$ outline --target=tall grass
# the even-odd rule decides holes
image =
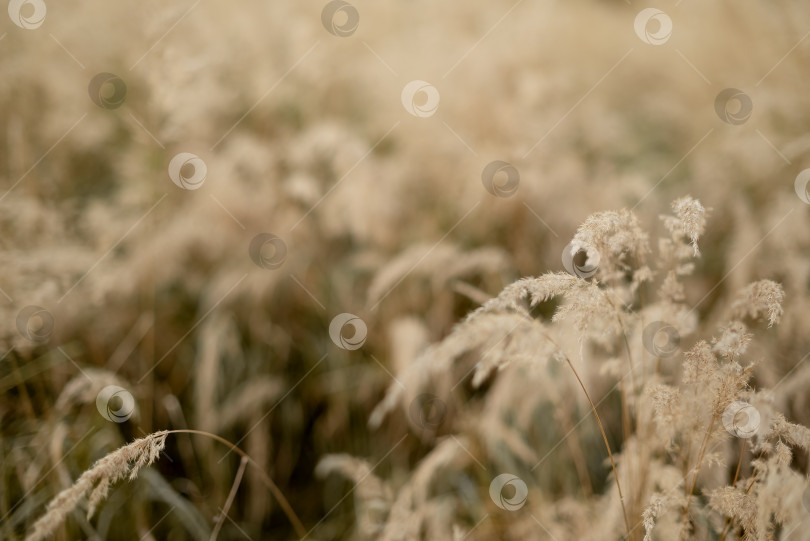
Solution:
[[[646,44],[633,29],[642,5],[603,0],[568,2],[351,2],[361,19],[352,36],[338,37],[323,25],[324,2],[169,3],[80,0],[68,6],[48,1],[44,25],[27,31],[3,16],[0,25],[0,262],[0,538],[16,540],[48,531],[54,539],[410,539],[801,538],[807,530],[808,329],[810,271],[808,214],[793,182],[808,165],[807,4],[790,0],[661,4],[674,25],[665,44]],[[402,104],[402,91],[413,80],[428,81],[442,97],[433,116],[415,117]],[[112,459],[127,474],[134,451],[159,440],[162,452],[130,482],[97,475]],[[193,191],[169,175],[174,156],[195,153],[206,164],[206,180]],[[329,335],[337,315],[353,314],[368,330],[356,350]],[[715,102],[729,88],[741,89],[754,106],[743,122]],[[89,94],[101,73],[113,73],[127,86],[124,102]],[[497,187],[486,173],[498,162],[511,164],[514,183]],[[269,238],[279,251],[254,249]]]

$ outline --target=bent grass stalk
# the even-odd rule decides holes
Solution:
[[[248,463],[254,467],[261,479],[276,499],[299,537],[303,537],[306,533],[304,526],[279,488],[257,463],[244,451],[226,439],[209,432],[191,429],[179,429],[168,431],[156,432],[117,449],[108,454],[83,473],[72,486],[57,494],[49,503],[47,512],[37,520],[26,539],[31,541],[44,539],[53,533],[64,521],[67,515],[74,510],[80,499],[90,494],[90,515],[96,503],[106,498],[109,485],[125,476],[133,480],[139,468],[148,466],[156,459],[163,447],[166,436],[180,433],[201,435],[215,440],[227,446],[241,457],[240,468],[221,514],[223,519],[231,505],[245,468]],[[212,533],[212,539],[215,539],[221,525],[221,520]]]
[[[600,417],[593,402],[580,377],[569,358],[565,355],[565,359],[575,376],[591,407],[596,419],[608,453],[616,484],[623,513],[623,517],[627,531],[628,539],[630,538],[630,528],[621,487],[612,452]]]
[[[256,462],[241,449],[229,441],[222,437],[208,432],[190,429],[180,429],[167,432],[170,434],[185,433],[201,435],[211,438],[226,445],[233,451],[249,462],[255,469],[258,473],[260,478],[265,484],[279,503],[283,511],[295,529],[297,535],[302,537],[306,534],[306,530],[297,515],[280,489]]]
[[[635,398],[636,382],[635,383],[634,365],[626,328],[620,314],[620,310],[609,296],[607,291],[600,289],[605,299],[614,311],[616,320],[620,328],[627,360],[630,378],[630,392],[627,391],[627,383],[622,381],[620,387],[622,417],[623,435],[625,441],[630,441],[631,437],[634,432],[632,416],[630,412],[630,401],[633,397],[632,405],[635,411],[636,418],[638,419],[639,415]],[[632,466],[628,463],[627,468],[628,478],[631,486],[635,486]],[[631,511],[634,511],[636,506],[635,498],[631,496],[630,503]]]
[[[604,427],[595,405],[577,371],[568,357],[565,353],[561,354],[572,371],[589,403],[596,419],[608,453],[622,509],[622,513],[627,533],[627,539],[630,539],[631,532],[622,490],[612,451],[609,444]],[[551,342],[556,347],[558,351],[562,353],[562,350],[552,337],[544,333],[545,338]]]

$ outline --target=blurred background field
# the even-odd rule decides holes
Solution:
[[[671,201],[689,193],[711,209],[695,276],[686,281],[686,304],[696,306],[702,333],[684,337],[683,347],[712,334],[733,291],[765,277],[782,283],[787,294],[783,324],[758,337],[751,356],[764,359],[753,377],[756,385],[775,387],[773,402],[792,422],[810,423],[807,352],[810,269],[808,209],[793,187],[797,174],[810,166],[810,38],[810,5],[797,1],[680,1],[654,4],[671,18],[673,31],[664,44],[644,43],[633,26],[645,4],[610,1],[375,2],[351,0],[360,24],[345,38],[332,34],[323,23],[324,2],[77,2],[48,4],[43,25],[24,30],[5,17],[0,23],[0,262],[0,368],[0,538],[19,540],[49,499],[98,459],[126,442],[161,429],[205,429],[240,445],[274,479],[314,539],[368,538],[354,484],[337,475],[315,476],[318,460],[336,452],[367,459],[377,475],[399,486],[444,435],[476,430],[486,392],[464,380],[443,400],[449,420],[437,434],[420,431],[406,407],[370,428],[369,417],[395,378],[423,347],[446,336],[461,317],[517,278],[562,270],[561,253],[581,223],[596,210],[631,208],[655,240]],[[211,533],[240,463],[219,444],[193,435],[177,435],[157,464],[133,482],[117,484],[92,521],[72,513],[57,539],[206,539]],[[560,502],[581,498],[568,445],[551,448],[568,430],[554,402],[541,396],[553,382],[526,381],[513,377],[514,423],[536,459],[550,452],[547,465],[531,474],[546,498]],[[248,468],[218,538],[289,539],[298,537],[274,498]],[[137,409],[123,424],[107,421],[95,406],[98,392],[112,383],[132,393]],[[181,190],[168,175],[169,161],[181,151],[198,155],[208,170],[202,187]],[[600,437],[590,421],[579,430],[596,493],[610,489]],[[367,325],[367,338],[360,349],[342,349],[330,338],[329,323],[340,313],[356,314]],[[415,117],[403,106],[402,89],[413,80],[427,81],[441,97],[434,115]],[[495,197],[482,184],[483,168],[499,159],[519,171],[519,186],[510,197]],[[127,85],[124,104],[99,108],[87,91],[98,73],[113,73]],[[53,318],[53,333],[41,344],[22,335],[17,317],[27,305],[43,307]],[[262,232],[278,236],[287,250],[278,268],[262,268],[249,256],[251,241]],[[740,89],[752,102],[751,116],[732,124],[716,110],[716,97],[726,88]],[[468,538],[545,539],[543,530],[517,531],[493,515]],[[500,462],[498,437],[481,429],[470,452],[487,465]],[[487,494],[488,479],[471,475],[430,490]],[[621,449],[621,436],[614,399],[604,405],[611,439]],[[599,398],[613,386],[596,368],[584,377]],[[576,399],[571,424],[588,410]],[[806,472],[808,455],[798,453],[796,467]],[[454,515],[470,531],[478,520]]]

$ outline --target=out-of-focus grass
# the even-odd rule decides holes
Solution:
[[[0,24],[0,111],[0,228],[3,350],[0,409],[2,444],[0,508],[2,538],[19,538],[51,497],[107,452],[143,434],[172,427],[211,430],[242,446],[280,486],[304,522],[320,539],[348,536],[355,518],[346,485],[314,479],[315,464],[328,452],[369,457],[382,477],[404,480],[432,446],[412,436],[386,456],[409,429],[406,412],[372,431],[367,418],[409,356],[396,346],[395,331],[406,315],[425,324],[428,341],[440,340],[476,302],[456,290],[459,280],[492,296],[516,277],[562,269],[560,254],[578,226],[592,211],[633,207],[656,238],[670,201],[689,192],[713,210],[695,277],[686,282],[686,296],[711,334],[731,293],[756,278],[778,279],[788,292],[783,324],[753,346],[770,360],[756,371],[755,383],[772,388],[785,374],[805,382],[806,322],[809,236],[806,208],[793,191],[793,179],[807,164],[807,7],[797,2],[689,3],[664,8],[674,21],[673,36],[662,46],[645,45],[635,34],[632,22],[643,6],[618,2],[437,4],[421,0],[402,4],[355,2],[361,25],[349,38],[334,37],[320,23],[324,3],[113,4],[90,0],[66,6],[49,3],[44,26],[24,31],[5,19]],[[147,480],[117,487],[95,523],[70,517],[61,536],[192,538],[190,523],[210,526],[228,494],[239,461],[214,444],[184,436],[170,443],[156,467],[164,484]],[[293,529],[264,487],[247,472],[219,538],[291,537]],[[138,414],[121,425],[104,420],[94,405],[98,392],[111,377],[133,394]],[[200,190],[181,191],[168,179],[167,164],[179,152],[195,153],[207,163],[208,175]],[[435,84],[442,98],[435,116],[415,119],[401,105],[400,92],[414,78]],[[116,110],[101,110],[88,97],[88,83],[98,72],[114,72],[128,85],[126,103]],[[359,315],[368,326],[368,339],[359,351],[340,350],[329,338],[329,322],[344,311]],[[492,160],[510,161],[520,173],[519,191],[509,199],[494,198],[482,186],[481,171]],[[752,117],[737,127],[720,121],[713,107],[717,94],[727,87],[740,88],[754,101]],[[49,342],[37,345],[19,335],[16,316],[25,305],[43,306],[56,322]],[[262,232],[277,234],[289,249],[283,267],[261,269],[247,256],[251,238]],[[393,259],[415,245],[421,245],[379,301],[368,299],[369,287]],[[808,424],[806,393],[789,385],[773,398],[791,420]],[[502,250],[507,265],[472,264],[457,275],[444,276],[451,265],[483,246]],[[568,450],[552,457],[560,476],[550,490],[566,497],[574,475]],[[179,498],[192,504],[161,520]],[[620,416],[612,401],[605,420]]]

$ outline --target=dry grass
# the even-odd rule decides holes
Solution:
[[[575,2],[355,3],[361,22],[353,36],[337,38],[322,26],[323,2],[132,4],[80,0],[67,7],[49,1],[43,26],[24,31],[4,16],[0,29],[0,106],[4,114],[0,155],[0,539],[189,539],[803,539],[810,530],[809,452],[810,246],[807,205],[797,197],[793,180],[810,162],[810,98],[805,90],[810,7],[795,0],[656,4],[673,19],[673,35],[659,47],[642,42],[634,31],[634,18],[646,5],[603,0]],[[435,84],[441,97],[436,115],[417,119],[402,107],[401,90],[416,78]],[[183,191],[168,178],[169,161],[181,151],[197,154],[208,168],[201,188]],[[102,71],[117,74],[128,87],[124,105],[105,110],[88,97],[90,80]],[[751,116],[738,125],[721,120],[715,97],[733,86],[752,99]],[[343,313],[359,316],[368,330],[358,349],[339,347],[329,324]],[[495,159],[511,163],[520,176],[516,187],[488,185],[483,172]],[[277,235],[287,255],[250,252],[258,234]],[[500,494],[490,486],[502,473],[512,475]]]
[[[88,505],[87,516],[88,520],[92,517],[98,504],[107,497],[111,485],[126,477],[130,480],[135,479],[140,468],[151,465],[158,457],[165,445],[167,431],[161,431],[140,439],[113,452],[98,461],[78,478],[74,485],[60,492],[49,504],[46,513],[33,524],[31,531],[26,537],[26,541],[36,541],[45,539],[52,535],[83,498],[88,497]]]

